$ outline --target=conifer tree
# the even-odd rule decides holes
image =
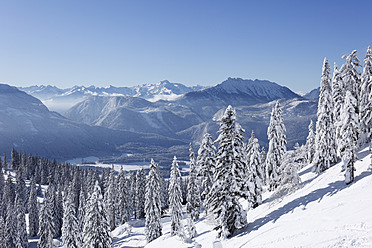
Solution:
[[[308,164],[312,163],[314,155],[315,155],[315,136],[313,122],[311,119],[308,129],[309,132],[306,141],[306,159]]]
[[[54,209],[55,189],[53,184],[50,184],[48,187],[45,198],[44,199],[43,204],[40,215],[39,232],[40,239],[39,240],[38,244],[38,248],[49,248],[53,247],[53,237],[55,232],[54,221]]]
[[[364,62],[363,72],[361,76],[361,82],[360,105],[360,113],[361,141],[361,145],[371,141],[372,137],[372,51],[369,45],[367,52]]]
[[[1,244],[5,244],[6,242],[6,226],[3,216],[0,215],[0,242]]]
[[[249,198],[248,189],[242,190],[242,183],[245,178],[246,174],[244,174],[244,179],[236,177],[242,177],[244,173],[238,174],[236,172],[237,168],[239,168],[243,161],[236,161],[241,158],[236,156],[239,152],[242,157],[242,146],[240,138],[241,129],[239,125],[235,122],[236,118],[235,110],[230,106],[228,106],[221,120],[219,132],[219,136],[216,142],[218,142],[218,151],[216,155],[216,164],[214,176],[214,182],[210,192],[207,197],[207,204],[214,215],[218,223],[215,228],[218,232],[218,237],[225,238],[230,236],[239,228],[243,227],[247,224],[246,215],[239,201],[240,197]]]
[[[340,146],[342,160],[343,160],[345,171],[345,183],[350,184],[354,179],[354,164],[357,159],[356,152],[357,141],[356,136],[358,128],[358,117],[355,112],[357,101],[352,94],[349,88],[347,88],[345,102],[342,111],[341,119],[343,119],[341,129],[342,138]]]
[[[15,210],[14,203],[8,202],[7,207],[6,219],[5,236],[5,247],[10,248],[14,248],[16,244],[17,230],[17,222]]]
[[[118,176],[118,197],[119,213],[121,221],[121,224],[123,224],[129,220],[131,216],[130,214],[130,210],[128,192],[129,192],[128,181],[125,177],[124,172],[122,167]]]
[[[195,222],[192,220],[191,215],[187,220],[187,228],[188,238],[192,239],[192,238],[196,237],[197,233],[196,231]]]
[[[17,194],[16,201],[16,214],[17,228],[16,247],[19,248],[27,248],[28,246],[28,240],[26,227],[25,212],[24,201],[23,203],[20,196],[19,198]]]
[[[2,203],[5,199],[3,200],[4,191],[5,185],[5,181],[3,172],[2,167],[0,162],[0,200]]]
[[[29,227],[28,225],[29,231],[29,236],[32,237],[38,236],[37,235],[39,228],[39,219],[38,206],[35,181],[34,177],[31,178],[30,187],[30,192],[28,204],[28,208],[29,216],[28,214],[29,220]]]
[[[339,148],[339,144],[341,139],[340,129],[341,123],[341,113],[342,107],[344,103],[345,93],[344,84],[341,76],[341,72],[338,70],[337,65],[338,64],[334,63],[334,69],[332,81],[332,95],[334,108],[333,112],[333,116],[335,131],[336,139],[337,151],[340,152]]]
[[[101,193],[101,189],[97,180],[95,185],[94,190],[90,196],[86,208],[85,222],[84,226],[83,237],[83,248],[89,248],[93,247],[108,248],[112,246],[112,240],[110,232],[110,227],[107,218],[107,214],[105,208],[105,204]]]
[[[105,194],[105,205],[106,205],[108,221],[110,226],[110,231],[114,230],[116,227],[116,212],[117,208],[116,203],[116,186],[115,173],[113,168],[112,168],[109,175],[109,179],[107,182]]]
[[[160,178],[158,165],[151,158],[150,166],[150,170],[146,185],[145,208],[145,214],[146,218],[145,231],[147,241],[150,242],[155,239],[162,235],[161,216],[160,185]]]
[[[250,145],[249,155],[248,162],[249,160],[248,173],[248,186],[250,194],[248,200],[253,208],[257,207],[258,205],[262,203],[262,192],[264,173],[261,163],[259,146],[258,139],[254,137],[254,132],[252,132],[252,135],[249,141]]]
[[[333,99],[331,94],[331,90],[330,67],[327,59],[325,58],[324,60],[321,79],[321,84],[319,100],[318,104],[316,130],[315,145],[316,149],[313,161],[313,171],[319,174],[330,167],[334,163],[337,161],[336,144],[336,137],[334,125],[333,110]]]
[[[197,164],[199,168],[199,174],[200,174],[202,178],[202,182],[201,186],[202,190],[201,196],[204,200],[208,194],[209,193],[213,183],[213,175],[215,164],[214,158],[215,156],[215,148],[213,144],[212,137],[209,133],[206,133],[203,137],[202,143],[198,151]],[[206,211],[208,208],[206,205],[205,207]]]
[[[170,176],[169,183],[169,205],[171,220],[171,234],[172,236],[177,235],[183,237],[183,227],[181,223],[182,215],[182,208],[181,204],[182,198],[180,184],[181,175],[179,169],[178,162],[176,156],[175,156],[172,163]]]
[[[54,206],[54,225],[55,229],[54,236],[56,238],[61,236],[62,234],[63,217],[63,201],[61,189],[58,187],[57,191],[55,195]]]
[[[201,203],[199,185],[198,186],[197,171],[196,166],[195,155],[192,148],[192,144],[190,142],[190,150],[189,148],[190,156],[190,168],[188,184],[187,189],[187,203],[186,207],[187,213],[189,213],[193,221],[197,220],[199,219]]]
[[[347,55],[344,55],[342,58],[346,59],[346,61],[342,66],[340,70],[342,79],[343,80],[344,88],[349,90],[351,94],[356,100],[355,113],[359,116],[360,112],[360,104],[361,82],[361,74],[359,70],[359,68],[361,65],[360,61],[356,54],[356,50],[354,50],[351,54]],[[360,127],[359,118],[357,120],[357,125],[358,127],[356,135],[357,140],[359,140],[360,134]],[[345,93],[345,97],[346,99],[346,95]],[[340,152],[342,152],[341,149]]]
[[[78,222],[76,217],[75,206],[75,202],[74,191],[72,187],[69,187],[66,198],[64,202],[63,227],[62,225],[62,239],[63,247],[66,248],[79,248],[79,244],[77,236],[81,234],[78,229]]]
[[[261,148],[260,157],[260,163],[263,167],[263,174],[264,172],[263,179],[263,184],[266,185],[266,174],[267,176],[266,167],[266,152],[265,147],[263,147]]]
[[[78,233],[83,233],[84,229],[85,219],[85,212],[86,199],[83,191],[80,191],[79,202],[79,206],[77,214],[77,227]],[[76,243],[77,241],[78,247],[82,247],[83,245],[83,236],[79,235],[75,238],[77,238]],[[94,189],[95,188],[92,188],[92,193]]]
[[[267,133],[269,141],[269,149],[267,154],[266,163],[266,174],[267,183],[269,186],[269,190],[274,190],[280,183],[280,175],[282,171],[282,164],[284,155],[286,151],[286,137],[285,132],[286,130],[283,121],[282,115],[282,111],[278,100],[272,110],[270,121]]]
[[[141,169],[137,171],[136,180],[135,202],[135,215],[136,219],[144,218],[145,216],[144,208],[145,196],[146,177],[145,173],[143,169]]]

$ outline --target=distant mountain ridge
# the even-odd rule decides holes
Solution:
[[[74,105],[90,96],[128,96],[139,97],[153,101],[164,99],[173,99],[176,97],[191,91],[202,89],[202,86],[195,86],[189,87],[179,83],[172,83],[166,80],[165,80],[155,84],[146,84],[130,87],[116,87],[111,85],[107,87],[97,87],[93,85],[88,87],[82,86],[74,86],[70,88],[62,89],[50,85],[46,85],[23,87],[19,87],[19,89],[41,100],[51,110],[62,113]]]
[[[51,112],[40,100],[14,87],[0,83],[0,150],[4,152],[9,152],[13,147],[20,151],[24,151],[35,154],[52,158],[63,159],[90,156],[95,156],[100,157],[104,156],[119,155],[126,151],[136,152],[139,148],[146,147],[149,149],[159,149],[168,148],[174,145],[184,145],[187,143],[153,134],[135,133],[130,131],[109,129],[104,127],[92,126],[76,122],[68,119],[55,112]]]

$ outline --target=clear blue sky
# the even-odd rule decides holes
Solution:
[[[78,84],[104,86],[111,84],[118,86],[128,86],[146,83],[154,83],[164,79],[189,85],[214,85],[223,81],[228,77],[238,77],[250,79],[267,79],[289,87],[296,91],[307,91],[319,86],[322,62],[326,55],[332,65],[334,60],[341,65],[341,56],[356,49],[360,59],[363,59],[368,45],[372,45],[372,1],[231,1],[192,1],[159,0],[145,1],[138,0],[128,1],[68,1],[10,0],[12,1],[0,1],[0,81],[14,85],[51,84],[63,88]]]

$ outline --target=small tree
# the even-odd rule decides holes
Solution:
[[[306,146],[305,144],[306,150],[306,158],[308,164],[312,163],[315,153],[315,136],[313,124],[313,121],[311,120],[308,128],[309,132],[306,141]]]
[[[95,185],[94,190],[90,196],[89,200],[86,207],[86,211],[84,228],[83,235],[83,248],[89,248],[94,247],[107,248],[112,246],[112,240],[110,232],[110,227],[107,218],[107,214],[104,201],[101,193],[101,189],[97,180]]]
[[[72,187],[69,187],[64,205],[63,223],[62,230],[62,237],[63,247],[68,248],[78,248],[79,246],[78,240],[77,236],[81,234],[80,233],[78,229],[78,223],[77,221],[75,209],[76,209],[74,199],[75,199],[74,195],[74,191]]]
[[[213,183],[213,174],[215,166],[215,160],[214,162],[215,152],[215,148],[213,144],[212,137],[209,133],[206,133],[203,138],[202,143],[198,151],[197,164],[199,168],[199,174],[201,175],[202,179],[202,183],[201,187],[203,191],[202,191],[201,196],[204,200],[208,194],[209,193]],[[208,207],[209,206],[205,206],[205,210],[207,211]]]
[[[183,237],[184,235],[183,231],[183,227],[181,223],[182,215],[182,208],[181,204],[182,200],[180,185],[180,180],[181,176],[179,170],[178,162],[176,156],[175,156],[172,163],[170,176],[169,183],[169,205],[171,220],[171,234],[172,236],[177,235]]]
[[[145,200],[145,191],[146,181],[146,177],[145,173],[143,169],[139,169],[141,170],[137,171],[136,180],[135,202],[135,218],[137,219],[144,218],[145,216],[144,206]]]
[[[161,216],[160,185],[160,178],[158,166],[151,158],[150,166],[150,170],[146,185],[145,208],[146,221],[145,228],[145,232],[147,241],[150,242],[155,239],[162,235]]]
[[[36,187],[34,177],[32,177],[30,184],[30,192],[28,204],[29,220],[29,227],[28,225],[29,231],[29,236],[32,237],[38,236],[37,235],[39,228],[39,220],[38,205],[36,191]]]
[[[192,144],[190,142],[190,150],[189,148],[190,156],[190,166],[189,179],[187,189],[187,203],[186,207],[187,213],[189,213],[190,214],[193,221],[199,219],[201,203],[199,186],[198,183],[196,165],[195,156],[192,148]]]

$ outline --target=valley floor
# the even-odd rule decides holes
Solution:
[[[163,218],[163,235],[147,245],[144,234],[144,221],[133,221],[128,224],[119,227],[113,231],[114,241],[114,247],[180,247],[321,247],[372,247],[372,216],[371,212],[372,202],[372,172],[369,168],[370,164],[370,155],[367,146],[358,153],[359,160],[356,164],[355,180],[351,185],[344,185],[344,174],[341,170],[341,163],[337,164],[318,176],[311,172],[311,165],[303,168],[299,173],[302,181],[298,190],[291,194],[283,197],[272,197],[271,193],[265,192],[263,204],[255,209],[248,211],[248,226],[228,240],[216,240],[212,216],[202,214],[200,220],[196,223],[197,235],[192,241],[184,242],[179,238],[170,236],[170,217]]]

